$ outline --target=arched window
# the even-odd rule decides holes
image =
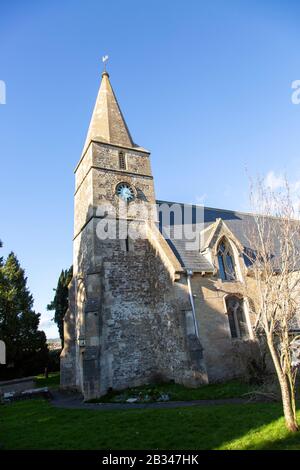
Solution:
[[[218,257],[219,271],[221,279],[228,281],[236,280],[236,273],[235,269],[234,258],[232,250],[228,242],[224,239],[219,243],[217,255]]]
[[[231,335],[232,338],[241,338],[241,339],[249,337],[249,332],[245,314],[244,305],[244,299],[236,296],[228,296],[226,299],[226,306]]]
[[[119,154],[119,168],[122,169],[126,169],[126,160],[125,155],[123,151],[120,151]]]

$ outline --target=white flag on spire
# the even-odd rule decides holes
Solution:
[[[102,62],[104,63],[108,60],[109,56],[107,55],[106,55],[102,57]]]

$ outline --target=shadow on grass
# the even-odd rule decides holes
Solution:
[[[300,450],[300,438],[299,431],[296,433],[288,433],[288,435],[284,438],[277,439],[273,441],[269,441],[264,444],[264,445],[259,447],[260,450],[283,450],[281,449],[288,450]]]
[[[281,404],[266,404],[262,405],[255,405],[254,419],[256,424],[251,428],[251,418],[245,416],[246,420],[245,426],[241,426],[240,431],[240,436],[235,437],[233,440],[231,435],[229,440],[224,442],[220,448],[227,449],[260,450],[291,450],[300,449],[300,432],[294,433],[289,432],[286,427]],[[300,421],[300,411],[298,411],[298,421]]]
[[[300,444],[300,434],[293,436],[287,434],[282,417],[281,405],[276,404],[222,405],[217,406],[150,410],[103,411],[60,409],[54,408],[48,403],[40,400],[18,403],[1,407],[0,441],[5,449],[148,449],[274,449],[298,448]]]
[[[257,439],[256,448],[259,450],[300,450],[300,431],[293,433],[288,431],[285,425],[285,421],[283,417],[282,417],[265,426],[262,430],[257,432],[257,437],[261,438]],[[245,450],[251,450],[251,444],[245,447]],[[298,413],[298,421],[300,417],[300,413]]]

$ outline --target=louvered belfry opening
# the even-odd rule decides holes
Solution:
[[[126,170],[126,161],[124,152],[120,151],[119,154],[119,168],[125,170]]]

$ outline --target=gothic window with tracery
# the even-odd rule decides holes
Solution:
[[[236,280],[236,275],[234,259],[233,253],[231,248],[228,242],[223,239],[220,243],[218,248],[217,257],[218,255],[219,272],[221,279],[225,281],[231,281]]]
[[[244,339],[249,337],[248,325],[247,324],[244,305],[244,299],[236,296],[228,296],[226,299],[226,306],[231,335],[232,338],[237,338]]]

